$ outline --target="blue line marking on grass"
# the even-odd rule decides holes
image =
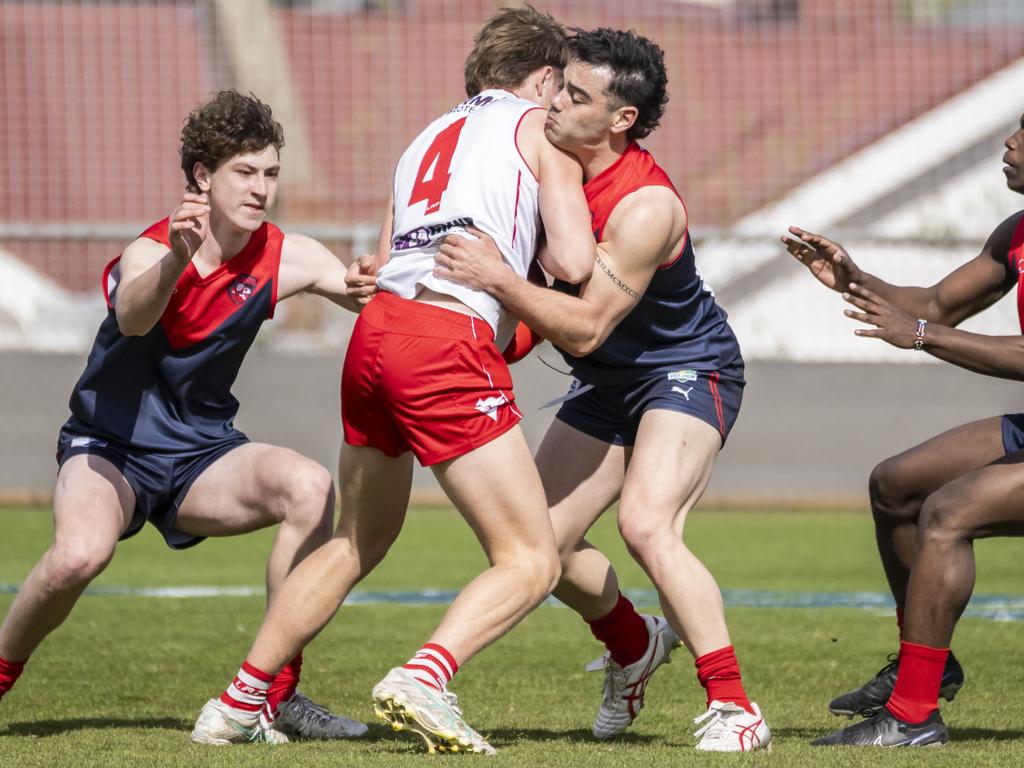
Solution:
[[[875,592],[812,592],[769,590],[722,590],[724,602],[730,607],[783,608],[854,608],[866,610],[891,611],[895,604],[889,594]],[[261,587],[226,587],[204,586],[154,587],[94,586],[86,590],[85,595],[102,596],[127,596],[182,599],[193,598],[262,596],[266,591]],[[415,591],[397,591],[383,592],[355,591],[344,601],[348,605],[396,604],[407,605],[447,605],[456,597],[456,591],[426,589]],[[1007,622],[1024,621],[1024,595],[974,595],[964,615],[972,617]],[[623,590],[635,604],[646,606],[658,605],[657,593],[652,590]],[[15,584],[0,584],[0,594],[15,594],[20,586]],[[563,606],[556,599],[548,598],[546,605]]]

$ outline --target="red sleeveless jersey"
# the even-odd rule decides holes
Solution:
[[[70,401],[72,415],[65,426],[73,433],[108,439],[139,450],[194,455],[237,440],[240,434],[233,424],[239,404],[230,391],[244,358],[263,322],[274,315],[283,236],[279,229],[266,222],[253,233],[243,250],[203,277],[192,262],[186,266],[158,323],[143,336],[121,335],[114,306],[119,275],[119,256],[104,271],[103,289],[109,307],[95,340],[84,372],[76,385]],[[141,236],[169,246],[167,219],[148,228]]]
[[[262,288],[270,287],[269,311],[263,319],[273,318],[277,300],[277,280],[284,235],[282,230],[266,221],[251,236],[245,248],[204,277],[200,275],[193,262],[189,262],[179,279],[160,321],[172,348],[180,349],[201,341],[220,326]],[[120,260],[119,256],[106,267],[103,276],[103,288],[108,307],[113,307],[111,300],[119,278],[117,270]],[[165,218],[146,229],[140,236],[169,247],[169,219]]]
[[[1017,225],[1013,235],[1007,258],[1010,269],[1018,274],[1017,302],[1019,321],[1022,333],[1024,333],[1024,216],[1022,216]]]
[[[622,156],[611,166],[589,181],[584,186],[585,195],[592,218],[592,229],[598,242],[602,239],[603,230],[616,205],[626,196],[645,186],[662,186],[670,188],[679,197],[678,193],[667,175],[657,164],[652,155],[635,142],[631,142]]]

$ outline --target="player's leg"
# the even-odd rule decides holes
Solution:
[[[553,594],[588,622],[604,617],[614,608],[619,595],[618,578],[605,556],[584,539],[593,522],[619,498],[625,471],[625,452],[623,447],[591,436],[556,418],[547,430],[536,455],[536,462],[544,489],[561,563],[561,577]]]
[[[334,512],[334,489],[330,473],[318,463],[287,448],[257,443],[245,443],[223,454],[202,471],[191,485],[178,509],[174,525],[174,530],[190,535],[212,537],[238,535],[273,525],[280,525],[267,562],[266,579],[268,602],[272,602],[278,588],[294,566],[331,536]]]
[[[601,701],[592,729],[596,739],[617,738],[634,720],[643,706],[646,686],[654,672],[667,661],[678,640],[662,617],[639,615],[630,601],[620,594],[617,576],[606,556],[583,538],[594,521],[618,498],[624,477],[627,452],[609,433],[604,441],[579,430],[559,418],[552,423],[542,442],[536,458],[548,502],[562,565],[562,576],[553,594],[583,617],[596,638],[606,646],[606,656],[588,669],[604,669],[605,679]],[[572,418],[587,409],[577,404],[565,418]]]
[[[962,475],[930,495],[922,505],[918,526],[917,553],[908,586],[897,678],[894,689],[885,706],[867,720],[813,742],[817,745],[892,746],[925,746],[947,742],[949,737],[937,707],[953,630],[970,597],[975,581],[974,539],[998,536],[1024,536],[1024,451],[1016,451],[985,467]]]
[[[469,583],[452,603],[430,641],[445,646],[461,664],[503,635],[551,593],[559,574],[558,559],[543,489],[527,444],[519,427],[514,427],[496,439],[464,455],[436,466],[435,477],[473,530],[490,562],[490,567]]]
[[[925,499],[952,479],[987,465],[1005,454],[1000,417],[994,417],[959,426],[882,462],[873,471],[868,484],[879,552],[898,610],[902,612],[910,570],[913,565],[917,547],[917,519]]]
[[[756,704],[751,703],[744,690],[738,664],[726,626],[722,597],[714,577],[683,542],[683,530],[688,513],[704,492],[722,444],[722,433],[708,422],[687,413],[657,408],[646,411],[641,418],[619,505],[619,527],[628,549],[655,584],[665,616],[696,659],[698,678],[707,692],[708,712],[698,721],[706,723],[698,733],[698,748],[716,751],[746,750],[768,746],[771,737]],[[745,734],[743,738],[736,737],[737,727]]]
[[[301,562],[284,581],[266,616],[244,664],[233,682],[221,696],[208,702],[201,713],[192,736],[194,740],[206,743],[230,743],[237,741],[230,732],[240,726],[244,735],[262,737],[269,735],[257,725],[257,714],[263,706],[274,678],[319,632],[334,615],[355,584],[379,563],[400,532],[408,504],[412,473],[412,455],[407,453],[393,459],[372,447],[342,446],[340,465],[342,511],[335,535]]]
[[[869,485],[872,512],[875,524],[878,549],[891,590],[896,601],[897,623],[902,625],[908,578],[918,549],[918,521],[924,500],[952,479],[986,466],[1006,453],[1006,431],[1014,426],[1005,418],[994,417],[981,420],[954,428],[879,464],[872,472]],[[898,656],[891,653],[888,662],[869,680],[859,687],[835,697],[829,704],[830,713],[847,716],[876,714],[889,698],[896,680]],[[963,671],[954,655],[949,654],[941,688],[943,697],[951,701],[964,682]]]
[[[515,425],[496,438],[462,456],[434,465],[436,478],[475,533],[491,566],[469,583],[454,600],[426,644],[402,667],[393,669],[372,691],[377,714],[398,729],[408,728],[420,734],[432,749],[493,753],[493,748],[461,718],[461,711],[452,706],[454,697],[446,687],[461,665],[507,632],[550,593],[559,574],[558,557],[541,483],[521,430]]]
[[[63,622],[86,587],[106,566],[112,557],[119,537],[131,522],[135,505],[135,496],[127,481],[110,461],[99,456],[80,453],[67,459],[59,470],[54,495],[54,535],[51,545],[27,577],[0,628],[0,698],[10,688],[25,662],[45,637]]]

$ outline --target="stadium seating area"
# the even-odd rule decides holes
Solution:
[[[757,4],[640,0],[636,2],[557,0],[540,5],[571,24],[631,27],[656,39],[667,52],[672,98],[661,129],[648,144],[680,185],[694,220],[704,227],[726,227],[845,157],[1024,55],[1024,18],[1015,26],[999,15],[955,23],[903,14],[897,0],[801,0],[794,18],[744,12]],[[6,2],[0,9],[4,77],[0,79],[0,97],[5,105],[0,160],[0,225],[9,228],[0,245],[74,292],[92,288],[102,265],[123,241],[114,238],[84,242],[57,231],[51,240],[18,239],[12,226],[143,226],[170,206],[181,183],[175,151],[182,116],[211,89],[235,84],[237,76],[221,56],[216,2],[68,3]],[[328,3],[276,5],[272,11],[289,57],[287,69],[308,136],[315,176],[284,189],[279,218],[306,223],[353,224],[377,218],[395,157],[418,125],[461,94],[461,63],[475,30],[496,4],[485,0],[418,0],[385,11],[333,12]]]

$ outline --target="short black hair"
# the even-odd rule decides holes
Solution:
[[[611,70],[612,76],[606,92],[616,102],[616,108],[627,105],[636,107],[638,111],[637,119],[627,132],[627,137],[631,139],[645,138],[658,126],[668,100],[667,81],[663,50],[650,40],[632,31],[620,31],[606,28],[592,30],[577,30],[569,42],[572,59],[593,66],[605,66]]]

